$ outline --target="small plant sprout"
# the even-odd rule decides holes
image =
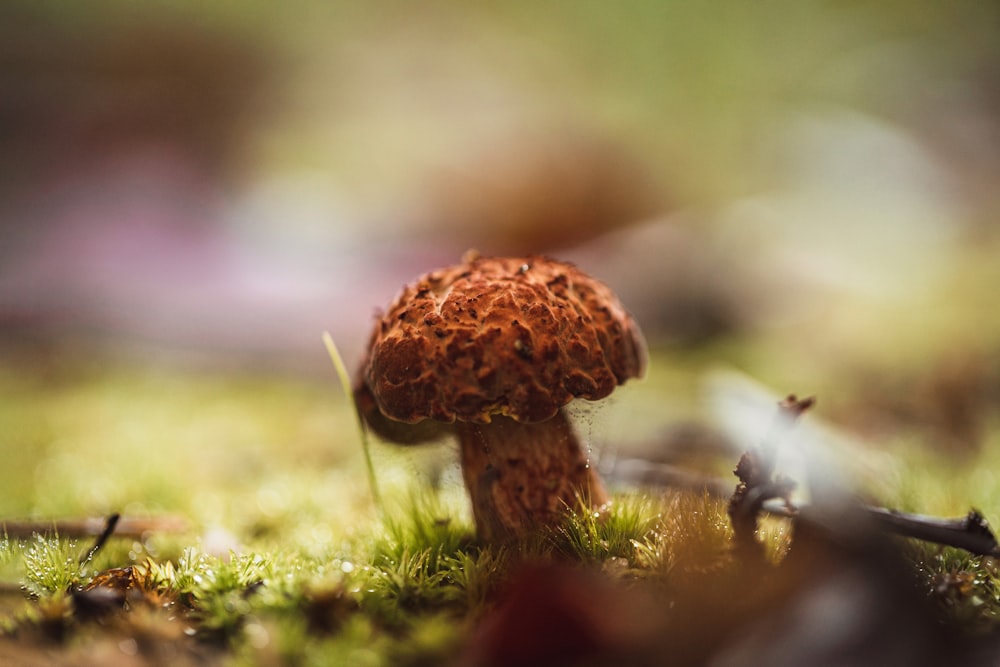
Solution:
[[[37,534],[23,547],[24,573],[24,589],[34,597],[43,598],[65,593],[80,582],[82,576],[78,545],[75,541],[62,539],[57,536],[49,537]]]

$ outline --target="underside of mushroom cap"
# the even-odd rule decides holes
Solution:
[[[487,423],[498,413],[522,422],[546,421],[573,398],[602,399],[627,379],[641,375],[645,364],[645,346],[639,329],[608,287],[578,270],[574,265],[532,255],[524,258],[473,258],[462,264],[429,273],[405,288],[389,308],[373,333],[362,377],[383,416],[412,424],[425,419]]]

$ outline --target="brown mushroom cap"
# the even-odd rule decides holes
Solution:
[[[523,422],[546,421],[573,398],[600,399],[610,394],[617,385],[644,372],[645,347],[638,327],[609,288],[571,265],[535,255],[524,258],[471,258],[462,264],[429,273],[403,289],[376,327],[362,372],[363,385],[355,392],[376,404],[380,413],[391,420],[411,424],[425,420],[488,423],[496,413]]]

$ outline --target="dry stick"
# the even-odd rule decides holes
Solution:
[[[803,413],[815,404],[815,398],[798,399],[795,395],[790,395],[778,405],[778,412],[771,427],[759,446],[751,449],[742,455],[734,472],[739,481],[732,495],[727,509],[734,532],[734,540],[737,547],[746,557],[761,560],[765,558],[764,547],[756,538],[759,514],[765,502],[776,498],[784,499],[786,505],[790,505],[790,495],[795,486],[794,482],[781,476],[774,475],[779,442]]]
[[[42,535],[50,534],[68,538],[97,537],[107,530],[108,518],[90,518],[58,520],[18,520],[0,521],[0,533],[11,539],[27,539],[37,534]],[[185,532],[191,528],[185,519],[178,517],[163,517],[146,519],[121,517],[114,528],[115,536],[140,539],[151,533],[176,533]]]
[[[896,510],[861,504],[860,508],[875,525],[888,532],[900,536],[962,549],[977,555],[1000,557],[1000,546],[987,521],[977,510],[973,509],[965,517],[946,519],[924,515],[901,512]],[[808,505],[789,507],[765,504],[763,511],[776,515],[792,518],[798,515],[808,516],[811,509]]]
[[[947,519],[903,512],[880,507],[861,504],[860,509],[880,528],[898,536],[959,548],[978,555],[1000,556],[1000,545],[984,517],[973,509],[966,517]],[[732,496],[732,483],[724,479],[687,471],[668,464],[661,464],[639,459],[624,459],[616,462],[609,478],[642,486],[657,488],[673,488],[699,493],[704,492],[719,499]],[[764,502],[761,509],[772,515],[793,518],[799,515],[809,515],[811,508],[807,505],[790,506],[783,499],[779,502]]]
[[[971,510],[965,517],[954,519],[944,519],[921,515],[904,513],[879,507],[863,506],[864,511],[879,526],[888,531],[898,535],[959,548],[977,555],[1000,556],[1000,545],[984,517],[977,510]]]
[[[105,528],[97,537],[94,544],[91,548],[79,561],[81,565],[89,563],[97,553],[104,545],[114,532],[117,525],[121,517],[120,513],[114,513],[107,517]]]

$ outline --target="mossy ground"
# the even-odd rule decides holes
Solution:
[[[1,518],[47,520],[122,514],[134,518],[182,517],[189,527],[109,540],[92,561],[81,562],[93,539],[43,534],[0,541],[2,647],[53,664],[443,664],[459,655],[509,579],[527,562],[576,563],[626,588],[656,589],[664,599],[703,589],[706,599],[724,599],[719,589],[736,570],[724,500],[670,490],[618,489],[609,515],[599,520],[587,512],[572,513],[564,526],[516,548],[477,545],[450,444],[401,450],[374,443],[374,462],[385,505],[381,512],[373,504],[353,417],[334,376],[314,380],[184,372],[156,367],[68,365],[57,371],[13,358],[0,377],[4,427]],[[928,514],[961,515],[974,505],[998,526],[1000,480],[987,472],[999,464],[994,434],[986,445],[956,465],[940,453],[910,447],[867,494],[878,503]],[[995,631],[1000,610],[1000,574],[992,560],[922,543],[900,549],[913,564],[913,585],[936,605],[943,621],[956,621],[977,635]],[[675,369],[666,388],[653,378],[645,391],[630,396],[638,406],[655,404],[698,373],[697,355],[656,358]],[[760,530],[770,562],[780,562],[793,541],[787,520],[766,520]],[[586,417],[596,422],[626,421],[612,409]],[[608,424],[590,423],[589,430],[606,439]],[[634,425],[621,431],[627,439],[645,430]]]

